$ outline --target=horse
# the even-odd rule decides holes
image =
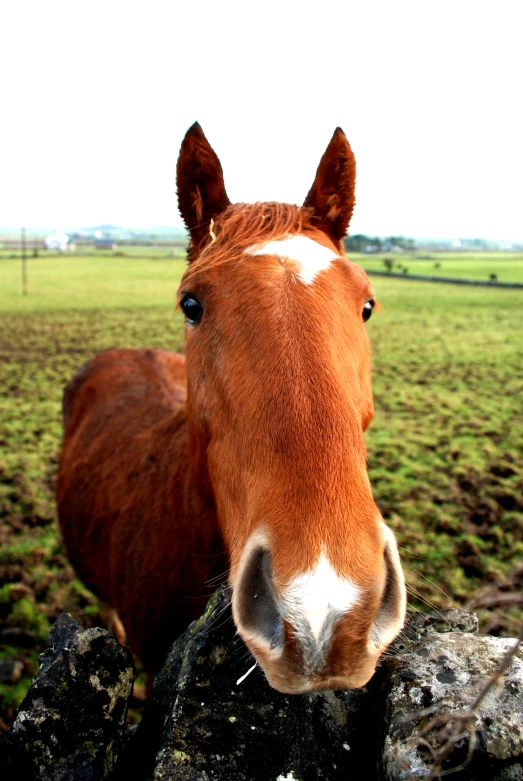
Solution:
[[[365,326],[376,300],[366,272],[345,257],[342,244],[355,204],[355,158],[344,133],[338,127],[321,159],[312,187],[301,207],[282,203],[230,204],[225,187],[221,164],[198,123],[193,124],[183,140],[177,165],[178,207],[189,232],[188,265],[178,290],[178,302],[185,319],[185,356],[158,349],[111,349],[96,356],[71,380],[64,393],[64,435],[57,488],[60,523],[67,553],[80,579],[119,615],[132,648],[152,675],[160,669],[173,639],[201,614],[213,584],[225,571],[232,593],[232,614],[236,629],[273,688],[284,693],[361,687],[370,679],[382,653],[402,629],[405,615],[405,585],[394,534],[385,524],[374,501],[368,476],[364,433],[373,415],[369,340]]]

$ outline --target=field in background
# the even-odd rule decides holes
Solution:
[[[523,549],[523,424],[521,415],[523,348],[523,291],[449,286],[379,277],[372,280],[383,309],[367,323],[373,346],[376,415],[367,437],[371,480],[378,505],[398,536],[413,602],[419,606],[421,597],[436,605],[465,604],[479,598],[482,630],[512,634],[523,616],[516,593]],[[43,648],[51,622],[65,609],[88,625],[100,621],[99,604],[77,579],[64,556],[57,529],[53,492],[61,430],[61,396],[63,387],[79,367],[97,351],[110,346],[160,346],[176,350],[182,348],[183,326],[180,314],[173,312],[176,288],[185,264],[178,258],[164,257],[153,259],[97,254],[84,259],[70,255],[29,260],[29,297],[21,297],[20,261],[0,259],[0,596],[1,658],[14,663],[13,682],[0,683],[4,719],[7,724],[36,667],[38,651]]]
[[[164,249],[147,257],[144,253],[158,248],[129,247],[123,255],[109,252],[92,251],[89,255],[51,253],[27,260],[29,296],[22,296],[22,275],[20,258],[0,259],[0,311],[17,312],[71,310],[99,307],[104,309],[130,306],[135,307],[162,306],[168,303],[174,307],[176,290],[185,266],[185,253],[183,249],[174,250],[172,255]]]
[[[506,252],[490,253],[421,253],[405,254],[385,253],[367,254],[350,252],[349,257],[367,270],[386,271],[384,260],[388,259],[393,262],[393,273],[403,273],[403,269],[407,268],[407,273],[441,277],[457,277],[465,279],[489,281],[491,275],[495,274],[498,282],[523,282],[523,254]]]
[[[76,258],[81,259],[87,257],[107,258],[112,257],[132,257],[152,259],[176,257],[185,257],[186,242],[182,240],[174,240],[170,243],[152,243],[148,245],[133,244],[117,246],[114,250],[110,248],[97,248],[92,244],[78,245],[75,251],[67,250],[60,254],[57,250],[45,250],[39,241],[36,256],[34,254],[34,245],[28,243],[26,247],[26,256],[30,262],[40,260],[46,261],[52,258],[61,257],[72,259]],[[0,260],[16,260],[20,263],[21,252],[18,246],[14,249],[7,249],[0,243]]]

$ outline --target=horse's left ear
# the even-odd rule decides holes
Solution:
[[[189,259],[201,248],[205,240],[210,234],[210,222],[230,205],[225,188],[222,168],[219,159],[207,140],[199,123],[195,122],[188,130],[183,140],[177,164],[177,184],[179,211],[191,235],[191,247],[189,253]]]
[[[312,208],[314,212],[313,222],[336,242],[340,242],[347,230],[355,204],[355,187],[356,167],[354,155],[342,129],[338,127],[335,132],[319,164],[314,182],[307,196],[303,205]]]

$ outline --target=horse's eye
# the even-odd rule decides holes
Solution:
[[[181,299],[180,306],[188,322],[194,325],[200,321],[203,313],[203,306],[195,297],[189,294],[187,294]]]
[[[375,303],[373,299],[371,299],[365,303],[362,314],[363,320],[365,322],[366,322],[370,319],[374,306]]]

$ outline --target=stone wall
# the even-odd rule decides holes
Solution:
[[[61,616],[53,627],[39,672],[19,710],[13,729],[0,743],[0,778],[4,781],[23,778],[50,781],[148,781],[170,779],[241,781],[390,780],[439,778],[434,768],[439,760],[444,771],[463,766],[453,777],[458,781],[515,781],[523,778],[523,662],[520,651],[513,655],[498,679],[490,685],[474,712],[462,718],[516,642],[512,639],[474,636],[477,626],[474,615],[455,610],[410,618],[408,630],[391,648],[372,680],[360,690],[288,696],[271,690],[258,666],[241,680],[254,661],[236,634],[229,607],[230,593],[224,587],[213,596],[203,616],[174,643],[162,672],[157,677],[142,721],[136,730],[124,730],[124,716],[134,674],[131,655],[102,629],[84,630],[71,616]]]

